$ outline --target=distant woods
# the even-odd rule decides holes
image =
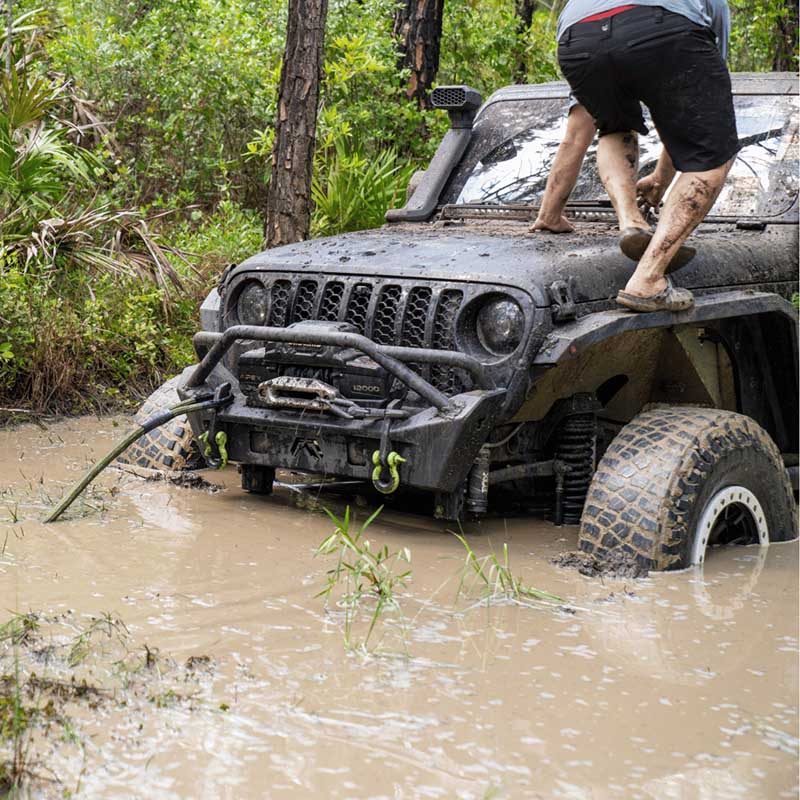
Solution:
[[[60,77],[82,101],[72,122],[81,124],[80,146],[91,149],[109,170],[96,189],[114,207],[144,207],[167,210],[194,208],[206,215],[222,205],[262,216],[263,235],[272,243],[331,229],[333,219],[348,220],[348,226],[373,217],[365,206],[371,165],[381,164],[381,196],[392,198],[402,175],[426,165],[447,126],[446,116],[430,108],[429,93],[436,84],[467,83],[487,96],[499,86],[559,79],[554,28],[562,0],[365,0],[330,3],[327,9],[320,0],[79,0],[59,4],[30,0],[1,0],[0,66],[12,58],[29,60],[33,28],[43,32],[36,40],[45,57],[32,59],[28,72]],[[796,69],[797,6],[794,0],[732,0],[731,68],[738,70]],[[308,197],[309,167],[318,197],[328,199],[323,220],[316,204],[309,214],[297,206],[299,196]],[[13,49],[8,46],[9,18],[18,28]]]

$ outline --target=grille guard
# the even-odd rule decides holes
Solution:
[[[200,331],[192,338],[196,351],[211,346],[185,384],[184,389],[191,390],[202,386],[236,340],[250,340],[307,345],[324,345],[355,349],[365,354],[441,412],[446,412],[452,408],[450,398],[410,368],[404,362],[426,363],[459,368],[469,372],[480,389],[493,389],[494,385],[483,364],[473,357],[456,351],[379,345],[363,335],[325,328],[317,323],[310,325],[298,323],[288,328],[261,326],[235,325],[220,333]]]

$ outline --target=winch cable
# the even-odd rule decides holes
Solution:
[[[133,443],[142,436],[163,425],[178,416],[185,414],[219,407],[231,401],[229,397],[216,398],[200,401],[193,399],[183,401],[167,410],[158,412],[149,418],[121,441],[103,458],[94,465],[51,512],[43,521],[47,523],[56,521],[70,505],[74,502],[93,480]]]

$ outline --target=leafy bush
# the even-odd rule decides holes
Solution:
[[[145,204],[176,209],[197,202],[208,210],[225,198],[255,211],[263,208],[285,26],[285,0],[75,0],[68,4],[51,2],[62,26],[47,44],[53,68],[71,77],[86,94],[99,100],[94,111],[111,126],[111,136],[96,137],[114,163],[112,199],[120,205]],[[329,4],[319,140],[343,128],[365,132],[359,151],[370,157],[392,147],[402,159],[424,165],[448,124],[444,113],[422,113],[405,97],[391,30],[397,0],[363,0]],[[563,1],[539,6],[529,30],[519,33],[514,0],[447,0],[438,83],[470,83],[486,95],[514,80],[521,61],[525,66],[525,80],[532,83],[560,78],[555,52],[555,22]],[[781,0],[732,0],[732,62],[737,69],[770,68],[781,23],[786,23],[791,5]],[[36,0],[16,0],[24,6]]]
[[[255,210],[263,207],[285,25],[285,3],[275,0],[259,3],[246,0],[76,0],[67,6],[58,5],[64,26],[47,47],[55,69],[72,77],[89,97],[99,98],[98,112],[103,119],[114,120],[113,135],[104,141],[104,153],[115,161],[113,199],[123,204],[143,203],[172,208],[198,203],[207,209],[224,197]],[[403,159],[421,165],[429,159],[448,123],[444,113],[422,113],[405,96],[391,32],[395,0],[362,0],[358,3],[330,4],[319,129],[320,142],[346,128],[365,132],[359,151],[370,157],[391,148]],[[525,52],[530,81],[556,77],[552,16],[540,11],[530,32],[520,43],[511,0],[492,0],[486,3],[454,0],[447,5],[439,82],[470,82],[486,94],[511,81],[522,48]]]
[[[0,81],[0,333],[0,401],[26,402],[37,408],[60,409],[100,402],[119,392],[118,385],[133,389],[188,360],[189,328],[204,283],[178,253],[162,246],[150,231],[145,216],[135,211],[113,210],[95,200],[94,189],[105,173],[101,160],[70,140],[61,116],[68,110],[70,96],[63,81],[27,64],[28,58],[15,50],[11,69]]]
[[[117,163],[115,199],[125,204],[159,202],[175,208],[197,201],[208,207],[218,199],[224,175],[238,200],[252,207],[260,207],[264,194],[262,166],[243,157],[254,131],[272,122],[285,23],[285,5],[277,0],[172,0],[152,3],[147,0],[79,0],[60,7],[65,29],[48,47],[55,68],[71,76],[92,97],[100,98],[103,117],[114,121],[113,139],[105,144]]]
[[[334,140],[329,155],[325,152],[318,158],[312,186],[312,197],[315,206],[311,232],[315,235],[327,235],[376,227],[383,225],[386,209],[402,204],[405,190],[415,166],[402,163],[394,149],[386,149],[371,157],[353,147],[349,139],[341,137]]]
[[[0,405],[26,404],[37,410],[60,411],[86,410],[115,404],[120,396],[145,394],[165,377],[192,362],[191,335],[196,329],[197,304],[204,291],[193,291],[171,300],[169,320],[163,310],[163,289],[132,277],[107,274],[91,278],[84,272],[35,271],[0,263],[0,319],[2,323],[2,347],[12,357],[0,359]]]
[[[791,25],[787,25],[790,14],[794,14],[794,37],[797,35],[796,19],[797,6],[785,0],[731,0],[730,7],[732,25],[729,62],[734,71],[768,71],[772,69],[777,50],[783,43],[779,41],[780,24],[786,25],[787,33],[791,33]],[[795,69],[797,66],[797,42],[793,41],[793,48]]]
[[[211,275],[221,272],[226,264],[238,262],[262,249],[263,241],[263,219],[258,212],[246,209],[229,200],[223,200],[212,214],[206,214],[198,210],[192,211],[187,221],[168,223],[162,236],[169,236],[171,244],[178,250],[201,261],[204,273]]]

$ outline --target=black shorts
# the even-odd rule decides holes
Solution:
[[[641,102],[648,106],[654,124],[677,170],[695,172],[713,169],[727,162],[739,149],[729,73],[716,45],[712,31],[682,16],[657,7],[639,6],[605,19],[574,24],[562,35],[558,48],[559,64],[575,96],[595,119],[600,135],[634,130],[646,135],[647,131],[642,113]]]

